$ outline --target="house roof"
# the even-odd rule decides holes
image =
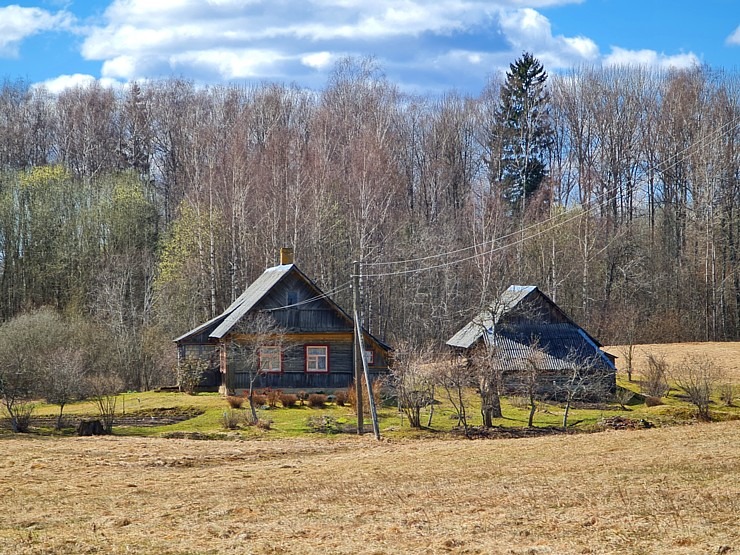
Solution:
[[[352,319],[343,309],[321,291],[319,287],[294,264],[283,264],[265,270],[223,313],[177,338],[173,341],[179,342],[193,336],[203,333],[211,328],[208,338],[220,339],[229,333],[240,320],[259,304],[272,289],[291,273],[295,273],[315,291],[317,298],[321,298],[332,306],[335,311],[351,323]],[[368,332],[363,329],[367,336],[385,350],[391,350],[389,346]]]
[[[275,266],[266,270],[228,307],[219,315],[174,339],[176,343],[199,334],[210,328],[214,328],[208,337],[220,338],[245,314],[259,302],[271,288],[279,282],[289,271],[294,265],[290,264]],[[240,311],[240,315],[235,319],[229,318],[239,309],[246,305],[246,310]],[[224,325],[228,322],[228,329],[224,330]]]

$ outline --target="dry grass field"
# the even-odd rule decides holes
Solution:
[[[337,553],[674,554],[740,554],[740,421],[666,428],[511,440],[440,440],[376,442],[369,437],[338,439],[287,439],[271,441],[202,441],[124,437],[68,438],[0,436],[0,554],[150,553],[154,554],[289,553]]]
[[[656,355],[665,357],[666,362],[671,366],[677,364],[687,356],[705,356],[724,369],[728,380],[733,383],[740,384],[740,342],[697,342],[693,343],[665,344],[644,344],[635,346],[635,359],[633,365],[637,373],[646,367],[648,354],[652,353]],[[625,346],[610,346],[604,348],[609,352],[617,356],[617,366],[620,371],[625,371]]]

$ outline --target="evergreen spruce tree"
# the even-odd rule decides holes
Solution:
[[[526,52],[511,65],[500,93],[500,99],[497,112],[496,136],[491,139],[498,144],[501,159],[490,178],[501,185],[504,198],[510,203],[513,212],[523,215],[528,199],[537,192],[547,175],[547,153],[553,141],[553,134],[549,116],[549,94],[546,87],[547,75],[541,63],[530,54]]]

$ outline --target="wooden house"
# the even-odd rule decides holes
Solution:
[[[464,326],[446,342],[455,354],[471,365],[476,359],[474,352],[485,352],[486,360],[502,377],[504,391],[515,391],[528,364],[535,368],[540,396],[558,398],[577,369],[582,397],[603,397],[613,392],[616,386],[616,370],[614,357],[603,350],[599,342],[571,319],[546,295],[536,287],[512,285],[486,310]]]
[[[202,383],[205,387],[219,388],[222,393],[240,393],[248,389],[253,378],[255,388],[333,391],[346,388],[354,379],[354,330],[352,317],[326,295],[293,262],[292,249],[281,249],[281,265],[266,269],[224,312],[174,340],[177,345],[179,360],[192,355],[210,361],[210,371]],[[363,329],[363,342],[371,379],[387,373],[389,346]],[[240,324],[257,314],[273,319],[280,336],[263,336],[264,344],[251,344],[249,333]],[[256,351],[252,357],[237,356],[239,345]]]

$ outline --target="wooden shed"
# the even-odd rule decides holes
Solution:
[[[533,361],[537,366],[540,394],[544,396],[557,397],[561,384],[570,377],[575,366],[590,372],[594,388],[583,387],[584,391],[598,392],[600,396],[611,394],[616,389],[616,376],[615,357],[601,349],[603,345],[578,325],[545,294],[535,286],[512,285],[486,310],[464,326],[446,342],[455,354],[472,362],[475,357],[471,356],[476,349],[485,349],[490,361],[502,377],[504,390],[515,390],[526,361]]]
[[[261,388],[332,391],[346,388],[354,379],[354,338],[352,318],[293,263],[291,249],[281,249],[281,265],[265,270],[223,313],[175,339],[180,360],[188,356],[195,356],[209,361],[211,370],[201,384],[206,387],[218,388],[222,393],[239,393],[248,389],[250,379],[255,378],[254,387]],[[258,355],[252,359],[259,368],[247,367],[243,357],[235,357],[233,346],[245,343],[246,336],[239,324],[255,314],[261,314],[273,319],[280,331],[280,342],[288,346],[282,349],[267,336],[263,345],[254,345]],[[371,379],[387,373],[389,346],[363,329],[363,338]]]

